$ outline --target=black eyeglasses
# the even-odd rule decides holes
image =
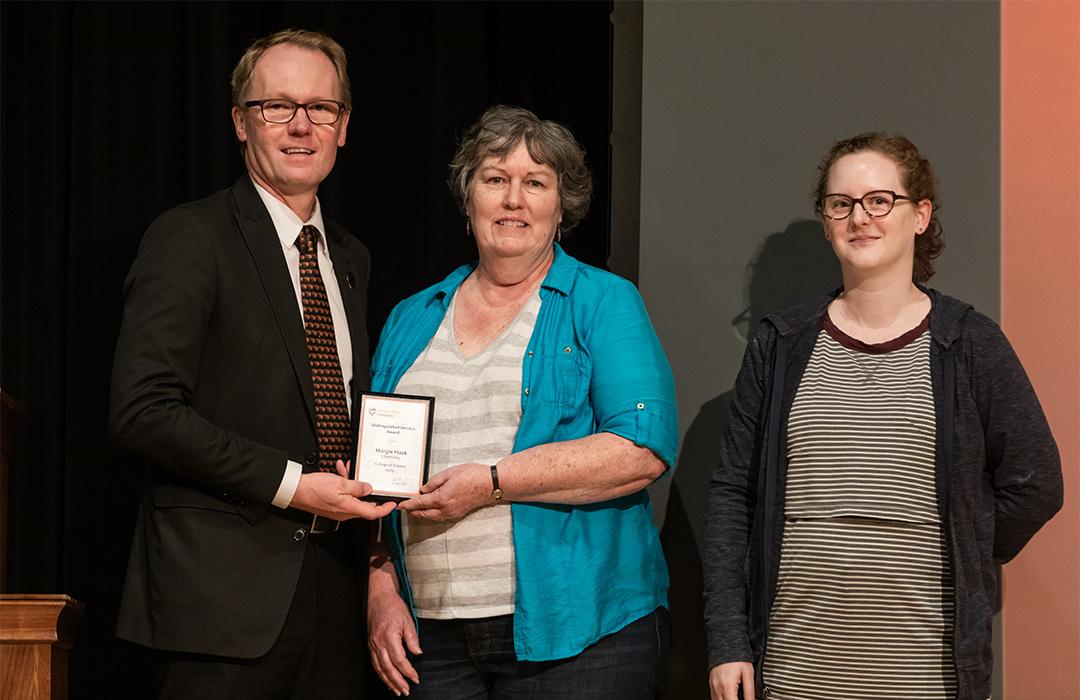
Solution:
[[[247,108],[259,107],[264,120],[270,123],[280,124],[289,123],[295,116],[298,109],[303,108],[311,124],[327,125],[336,123],[345,109],[345,104],[339,101],[321,100],[308,103],[298,103],[287,100],[274,98],[261,100],[249,100],[243,104]]]
[[[891,212],[898,200],[919,201],[911,197],[886,190],[879,190],[870,192],[857,199],[843,194],[826,194],[819,203],[818,208],[821,214],[830,219],[841,220],[848,218],[854,210],[855,203],[859,203],[867,215],[876,218],[885,216]]]

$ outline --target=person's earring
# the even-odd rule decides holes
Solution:
[[[472,235],[470,219],[466,216],[466,224],[465,229],[466,227],[466,233],[467,237],[471,237]]]
[[[555,240],[557,241],[555,242],[561,242],[561,224],[557,224]]]

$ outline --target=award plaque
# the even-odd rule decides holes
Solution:
[[[433,397],[413,396],[362,391],[360,395],[359,420],[355,461],[355,479],[372,485],[372,493],[363,499],[377,502],[400,501],[418,496],[428,476],[431,435],[435,401]]]

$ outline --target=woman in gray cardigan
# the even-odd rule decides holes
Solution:
[[[1027,376],[998,326],[967,304],[921,286],[933,273],[932,261],[942,250],[933,169],[907,138],[870,133],[837,142],[820,164],[814,203],[843,274],[842,290],[766,318],[750,341],[735,388],[730,421],[710,488],[705,543],[705,610],[713,700],[762,697],[783,700],[847,697],[985,699],[990,695],[992,615],[998,607],[996,565],[1009,561],[1062,505],[1062,482],[1058,450]]]

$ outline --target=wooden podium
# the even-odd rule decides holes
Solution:
[[[74,627],[83,609],[83,604],[66,595],[24,594],[0,594],[0,700],[61,700],[67,698],[67,651],[72,648]]]

